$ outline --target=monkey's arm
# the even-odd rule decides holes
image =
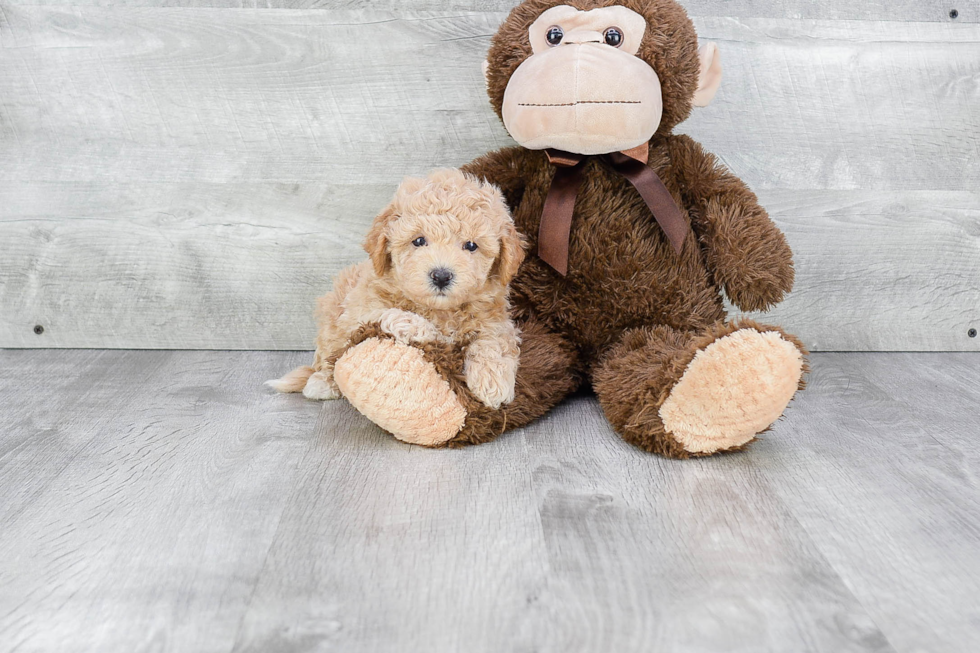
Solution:
[[[461,171],[475,176],[499,187],[503,193],[511,211],[515,211],[520,203],[525,189],[525,164],[529,151],[519,147],[511,147],[495,151],[482,156],[461,167]]]
[[[670,150],[672,164],[678,172],[685,200],[691,210],[692,226],[704,246],[709,266],[716,279],[736,306],[745,311],[764,310],[776,304],[792,289],[794,278],[792,253],[784,235],[772,221],[749,188],[720,164],[715,157],[687,136],[676,136],[671,139]]]

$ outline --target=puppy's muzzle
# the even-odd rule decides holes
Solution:
[[[445,289],[452,284],[455,275],[449,270],[445,268],[437,268],[430,271],[429,275],[432,285],[441,291]]]

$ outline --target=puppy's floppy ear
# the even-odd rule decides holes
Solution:
[[[499,253],[490,274],[497,277],[503,285],[507,285],[516,275],[525,257],[526,240],[517,230],[512,221],[508,220],[503,224]]]
[[[393,206],[389,205],[375,219],[365,239],[363,247],[370,257],[375,271],[378,276],[383,276],[391,269],[391,259],[388,250],[388,243],[387,230],[389,223],[397,216]]]

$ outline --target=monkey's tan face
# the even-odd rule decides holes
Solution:
[[[630,149],[649,141],[660,125],[663,109],[660,79],[651,66],[637,55],[647,22],[641,15],[623,6],[606,7],[584,12],[563,4],[543,12],[528,30],[533,52],[514,72],[504,94],[502,112],[505,127],[518,143],[530,149],[554,148],[585,155],[601,154]]]

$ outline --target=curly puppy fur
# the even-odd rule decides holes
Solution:
[[[335,280],[333,290],[318,301],[317,314],[319,328],[313,365],[297,369],[267,384],[280,392],[302,392],[311,399],[331,399],[341,396],[333,376],[334,363],[356,330],[366,323],[377,323],[378,331],[400,343],[457,345],[465,349],[462,373],[471,394],[487,407],[496,408],[513,400],[519,348],[519,333],[509,316],[508,285],[524,258],[524,241],[515,228],[500,190],[453,169],[440,169],[422,179],[408,178],[399,186],[391,203],[374,221],[363,246],[371,258],[342,271]]]

